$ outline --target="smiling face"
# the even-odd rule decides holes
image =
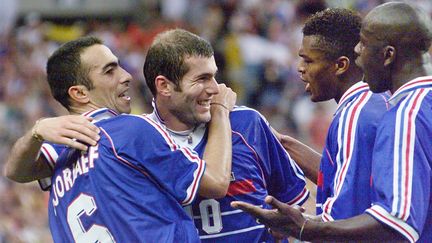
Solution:
[[[114,110],[120,113],[130,113],[131,109],[130,102],[131,99],[128,93],[129,88],[129,84],[132,79],[131,75],[120,66],[117,58],[107,46],[97,44],[89,47],[84,50],[81,55],[81,62],[83,67],[88,70],[88,77],[93,84],[93,89],[89,90],[90,103],[94,106],[98,108],[106,107]]]
[[[210,109],[210,103],[214,95],[215,95],[219,92],[217,82],[215,78],[217,67],[213,56],[209,57],[192,56],[185,59],[185,63],[189,68],[188,72],[183,76],[179,83],[179,87],[173,90],[170,99],[169,111],[178,121],[186,126],[186,128],[191,128],[201,123],[205,123],[209,122],[211,118]]]
[[[318,102],[333,99],[337,97],[337,78],[335,72],[335,61],[329,60],[323,50],[318,49],[318,36],[304,36],[301,47],[299,51],[300,61],[298,65],[301,80],[306,83],[305,91],[310,93],[312,102]]]

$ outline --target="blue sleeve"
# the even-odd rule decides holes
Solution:
[[[180,204],[187,205],[192,203],[198,190],[200,181],[205,169],[205,163],[194,151],[177,145],[174,141],[164,129],[150,119],[144,116],[123,115],[118,118],[119,122],[110,123],[117,127],[111,127],[112,134],[105,133],[113,144],[113,147],[117,150],[115,154],[118,160],[124,163],[129,163],[136,169],[153,181],[160,189],[164,190],[175,198]],[[120,133],[115,131],[121,130]]]
[[[263,116],[256,111],[251,109],[249,110],[242,111],[242,118],[247,120],[248,128],[244,131],[250,131],[246,133],[247,139],[258,155],[260,161],[259,161],[264,171],[264,175],[269,195],[271,195],[282,201],[292,205],[296,204],[300,205],[308,198],[309,192],[306,187],[305,179],[302,171],[292,159],[274,135],[268,123]]]
[[[57,161],[57,159],[65,148],[67,148],[67,146],[66,145],[62,145],[50,143],[48,142],[44,142],[41,147],[39,156],[43,156],[51,170],[53,171],[55,165]],[[52,184],[51,180],[51,176],[46,178],[40,179],[38,181],[40,188],[44,191],[49,191],[50,188]]]
[[[424,101],[425,94],[417,91],[411,94],[396,107],[387,113],[378,129],[373,155],[372,176],[373,185],[372,190],[372,198],[373,206],[366,211],[379,221],[396,230],[412,242],[417,241],[422,234],[431,234],[430,229],[431,213],[427,202],[431,202],[431,168],[432,154],[431,150],[432,122],[430,103]],[[428,233],[424,232],[425,228],[430,228]]]

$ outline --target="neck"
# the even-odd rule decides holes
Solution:
[[[343,76],[342,75],[339,81],[339,92],[335,98],[336,103],[340,103],[339,102],[344,93],[352,86],[358,82],[362,80],[363,76],[362,72],[357,68],[353,68],[353,69],[349,71]]]
[[[72,114],[79,115],[85,113],[89,111],[98,109],[102,108],[89,103],[89,104],[82,105],[80,106],[74,105],[72,104],[69,109],[69,113]]]

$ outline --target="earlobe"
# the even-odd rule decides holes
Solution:
[[[166,96],[170,96],[173,89],[174,89],[173,84],[173,83],[169,81],[166,77],[162,75],[158,75],[155,79],[155,87],[158,95]]]
[[[91,101],[90,100],[88,89],[85,86],[81,85],[74,85],[76,86],[72,86],[68,89],[68,93],[70,98],[72,102],[76,102],[82,104],[86,104]]]
[[[396,49],[392,46],[386,46],[384,49],[384,66],[386,66],[390,65],[394,62],[396,55]]]
[[[345,56],[340,56],[336,61],[335,65],[336,71],[336,75],[341,75],[345,73],[349,68],[350,66],[350,62],[349,58]]]

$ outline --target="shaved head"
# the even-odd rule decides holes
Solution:
[[[375,8],[366,16],[361,30],[366,34],[373,36],[376,40],[385,42],[386,44],[405,49],[408,51],[416,50],[424,52],[428,51],[432,40],[432,24],[430,19],[427,14],[423,11],[406,3],[400,2],[389,2]]]

